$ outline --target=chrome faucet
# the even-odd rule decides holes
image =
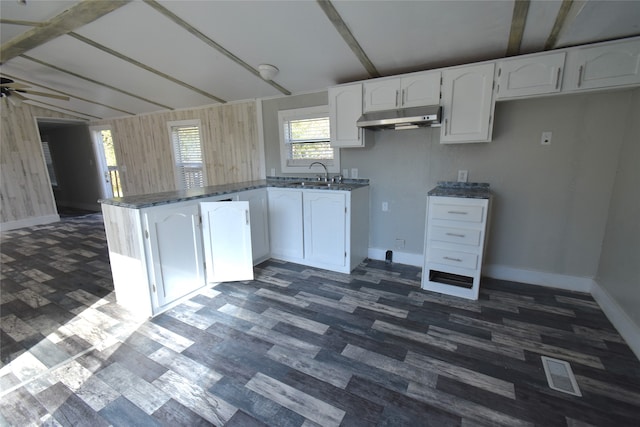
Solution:
[[[328,170],[326,166],[323,163],[316,161],[312,163],[311,163],[309,167],[310,170],[314,164],[318,164],[320,165],[324,168],[325,172],[325,176],[324,181],[327,182],[329,181]]]

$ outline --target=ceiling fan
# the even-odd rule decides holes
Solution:
[[[0,77],[0,96],[1,98],[13,96],[22,101],[31,99],[24,95],[34,95],[69,101],[70,98],[66,96],[36,91],[29,89],[30,86],[15,82],[11,79],[3,77]]]

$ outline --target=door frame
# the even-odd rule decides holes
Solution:
[[[89,126],[89,129],[93,146],[94,154],[96,162],[96,170],[98,174],[100,185],[101,198],[105,199],[114,198],[111,180],[111,176],[107,164],[102,137],[99,137],[99,132],[103,130],[109,130],[113,133],[111,126],[107,125],[97,125],[95,126]]]

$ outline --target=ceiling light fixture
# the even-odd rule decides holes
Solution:
[[[276,67],[272,65],[268,64],[260,64],[258,67],[259,72],[261,77],[265,80],[270,81],[276,76],[279,71],[280,70]]]

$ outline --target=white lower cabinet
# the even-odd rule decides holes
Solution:
[[[249,205],[251,228],[251,241],[253,257],[253,264],[255,265],[268,259],[270,255],[269,230],[268,209],[268,199],[267,190],[263,188],[261,189],[249,190],[238,193],[238,199],[241,201],[247,201]]]
[[[322,268],[343,269],[347,263],[346,241],[347,233],[347,219],[346,196],[345,192],[329,191],[319,190],[321,191],[305,191],[303,196],[304,228],[304,250],[306,263]]]
[[[138,314],[146,316],[156,315],[174,306],[211,282],[245,280],[251,280],[253,276],[250,224],[248,202],[226,201],[237,197],[225,196],[173,203],[139,209],[135,209],[102,204],[115,291],[118,303]]]
[[[296,262],[302,262],[304,257],[303,225],[302,202],[302,190],[298,189],[274,188],[268,188],[268,209],[271,257]]]
[[[287,189],[269,188],[269,215],[271,255],[274,258],[339,272],[348,273],[367,257],[368,247],[369,212],[369,199],[368,186],[347,191]]]
[[[249,207],[249,201],[233,201],[229,202],[204,202],[200,203],[206,272],[207,283],[214,283],[228,281],[236,281],[253,280],[253,264],[251,227]]]
[[[202,233],[200,227],[200,215],[198,203],[178,203],[165,206],[145,209],[142,215],[144,219],[145,237],[147,241],[147,252],[151,281],[151,290],[154,296],[152,303],[155,311],[200,288],[205,285],[205,275]]]
[[[427,223],[425,237],[425,257],[422,278],[422,285],[423,289],[475,300],[478,296],[488,219],[490,199],[483,199],[436,196],[429,196],[427,203]]]
[[[115,292],[118,303],[139,315],[154,316],[174,306],[210,283],[253,280],[253,265],[271,257],[340,272],[348,273],[368,256],[369,203],[368,186],[350,191],[310,190],[279,188],[258,189],[218,196],[137,209],[106,204],[102,206]]]

